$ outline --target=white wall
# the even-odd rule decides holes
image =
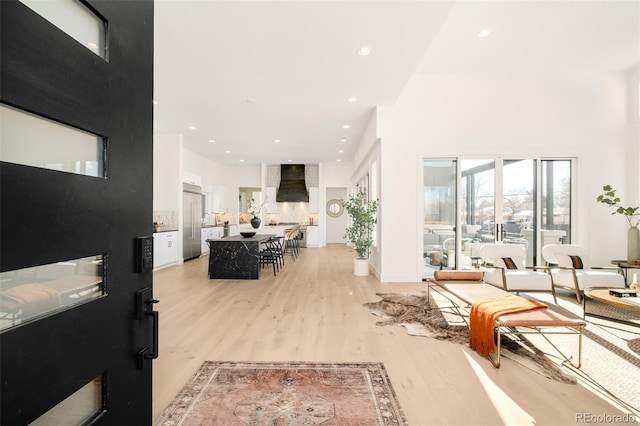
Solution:
[[[178,134],[154,133],[153,165],[154,169],[153,186],[153,211],[179,211],[181,208],[181,201],[180,197],[182,190],[181,179],[182,139],[182,135]]]
[[[241,187],[262,187],[262,165],[242,165],[233,166],[217,164],[215,166],[215,183],[226,186]]]
[[[627,157],[627,173],[626,180],[629,182],[640,182],[640,167],[637,166],[640,164],[640,64],[628,71],[626,76],[628,101],[627,107],[628,117],[627,119],[630,124],[629,153]],[[626,204],[636,206],[640,205],[640,187],[637,187],[635,193],[633,198],[629,197]]]
[[[347,224],[347,215],[345,210],[341,216],[336,218],[326,215],[326,243],[345,243],[347,242],[344,236]],[[326,198],[327,202],[333,199],[347,199],[347,188],[346,187],[326,187]],[[325,212],[326,214],[326,208],[324,208]]]
[[[322,163],[321,167],[320,188],[348,186],[351,177],[352,171],[351,165],[340,163]]]
[[[341,241],[346,227],[346,221],[338,225],[331,217],[327,215],[326,205],[329,200],[329,188],[345,188],[349,186],[352,170],[351,165],[344,162],[336,163],[323,163],[319,165],[318,170],[319,194],[319,206],[318,221],[320,236],[320,248],[329,243],[334,242],[339,238]],[[340,233],[339,237],[335,236]],[[344,196],[346,199],[346,192]]]
[[[631,150],[638,159],[638,143],[631,144],[630,126],[626,120],[627,74],[622,73],[603,75],[576,73],[548,75],[414,75],[393,107],[378,108],[377,132],[381,139],[381,204],[381,234],[384,250],[381,261],[381,281],[419,281],[421,277],[421,184],[419,177],[422,158],[426,156],[507,156],[578,157],[579,165],[577,177],[578,189],[576,242],[586,245],[594,261],[608,264],[610,259],[626,255],[626,221],[620,217],[612,217],[605,207],[596,204],[595,199],[604,183],[621,188],[620,196],[638,194],[638,181],[628,181],[625,167],[637,167],[637,161],[626,162]]]

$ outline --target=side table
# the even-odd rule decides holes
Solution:
[[[627,260],[611,260],[611,264],[616,265],[622,272],[622,274],[625,278],[625,282],[627,285],[629,284],[628,279],[628,270],[631,269],[639,269],[640,271],[640,264],[636,264],[630,263],[629,264]]]

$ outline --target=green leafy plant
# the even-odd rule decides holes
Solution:
[[[638,212],[640,207],[623,207],[621,204],[621,199],[616,196],[616,190],[609,185],[603,186],[603,193],[597,197],[597,201],[600,202],[616,209],[611,214],[623,214],[629,223],[630,227],[637,227],[640,222],[640,212]],[[634,217],[638,217],[638,219],[634,221]]]
[[[341,200],[345,209],[352,220],[352,225],[346,229],[344,237],[348,239],[353,245],[358,254],[358,259],[364,259],[368,258],[370,248],[373,243],[372,235],[374,226],[377,222],[377,216],[378,200],[368,201],[365,192],[361,190],[355,195],[349,196],[348,200]]]

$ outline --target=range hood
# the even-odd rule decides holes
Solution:
[[[305,180],[305,165],[281,165],[281,172],[280,185],[277,191],[276,198],[276,202],[309,202],[309,196]]]

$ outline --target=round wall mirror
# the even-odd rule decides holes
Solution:
[[[332,217],[337,217],[341,216],[344,210],[344,207],[341,201],[337,199],[332,199],[327,202],[327,214]]]

